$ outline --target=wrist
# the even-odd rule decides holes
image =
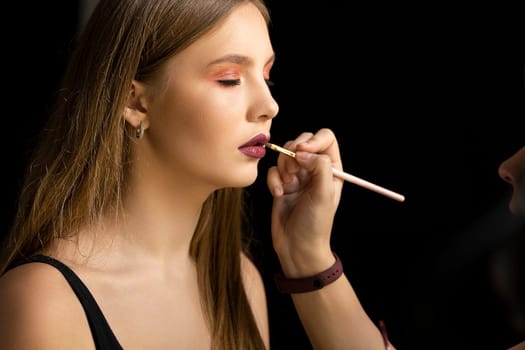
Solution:
[[[330,267],[318,273],[307,276],[290,278],[285,276],[282,272],[276,274],[274,280],[278,290],[282,293],[302,293],[314,291],[322,288],[338,279],[343,274],[343,266],[338,256],[334,253],[332,253],[335,261]]]
[[[330,247],[324,248],[317,247],[314,249],[301,249],[297,248],[283,253],[277,254],[281,269],[283,275],[288,278],[299,278],[316,274],[327,269],[335,263],[335,257]]]

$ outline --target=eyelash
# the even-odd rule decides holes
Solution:
[[[219,83],[226,86],[235,86],[240,85],[241,81],[240,79],[229,79],[225,80],[218,80]]]
[[[237,86],[241,84],[241,80],[239,79],[230,79],[226,80],[218,80],[219,83],[225,86]],[[265,80],[266,84],[270,87],[273,87],[275,84],[272,80],[267,79]]]

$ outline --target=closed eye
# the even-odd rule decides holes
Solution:
[[[219,82],[219,83],[225,86],[236,86],[241,85],[241,80],[239,79],[222,79],[217,81]],[[267,79],[265,81],[267,85],[267,86],[272,87],[276,84],[271,80]]]
[[[241,80],[239,79],[228,79],[224,80],[218,80],[219,83],[225,86],[237,86],[241,84]]]

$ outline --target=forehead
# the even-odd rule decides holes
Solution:
[[[245,56],[256,62],[260,60],[265,62],[273,55],[273,51],[266,21],[256,6],[249,2],[246,2],[234,8],[230,14],[221,21],[210,31],[201,37],[173,58],[179,63],[195,63],[204,65],[224,55],[238,55]]]

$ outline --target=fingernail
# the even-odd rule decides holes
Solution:
[[[297,152],[296,153],[296,158],[300,159],[301,160],[307,160],[311,158],[312,154],[308,152],[299,151]]]

